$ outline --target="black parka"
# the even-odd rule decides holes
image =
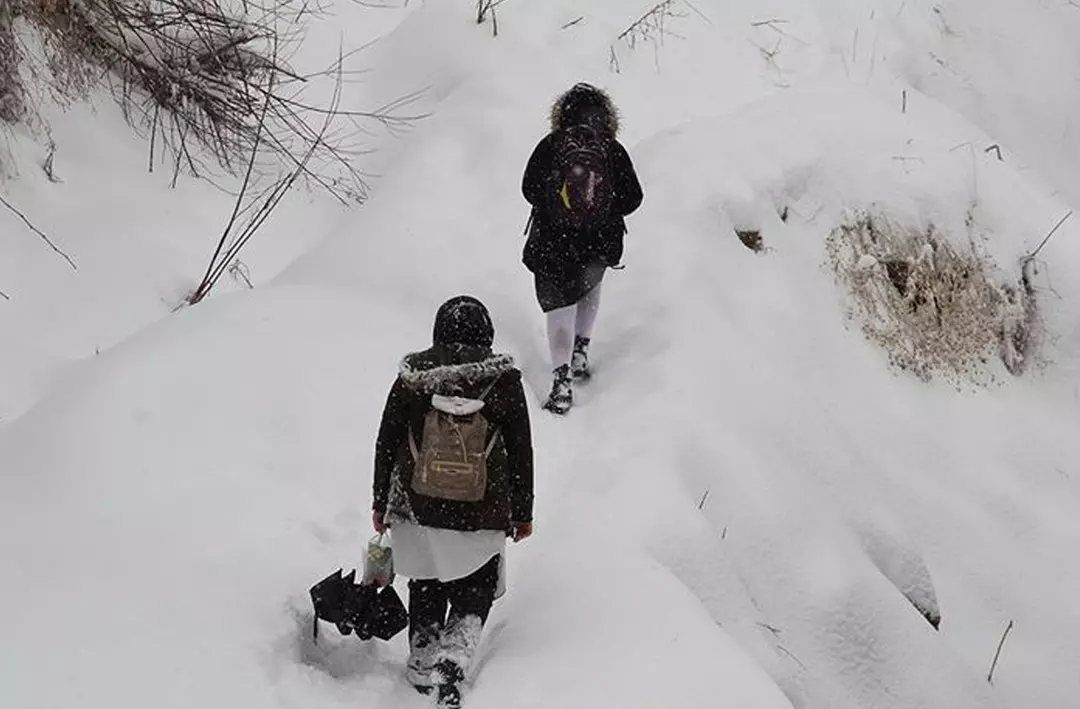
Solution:
[[[429,527],[468,531],[491,530],[509,530],[512,522],[530,522],[532,518],[533,494],[533,456],[528,409],[520,372],[508,355],[491,354],[490,349],[438,346],[406,356],[386,401],[376,444],[373,491],[373,508],[384,513],[388,525],[403,521]],[[463,502],[426,497],[411,490],[415,466],[409,444],[410,428],[418,446],[422,445],[423,419],[430,412],[432,394],[476,398],[490,386],[482,413],[490,423],[489,436],[499,437],[487,461],[488,481],[484,498],[477,502]]]
[[[643,199],[643,192],[627,150],[615,138],[618,128],[618,113],[606,92],[586,84],[579,84],[559,97],[552,108],[550,133],[542,139],[531,154],[522,179],[522,194],[532,206],[530,227],[523,253],[523,263],[538,278],[538,291],[542,281],[559,283],[570,289],[580,285],[585,271],[598,265],[602,268],[618,265],[623,254],[623,236],[627,232],[624,217],[637,210]],[[601,132],[608,147],[615,200],[610,221],[593,233],[565,233],[551,217],[550,209],[559,188],[554,151],[554,135],[561,129],[587,121]],[[569,305],[582,296],[584,292],[565,294]]]

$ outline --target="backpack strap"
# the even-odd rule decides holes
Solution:
[[[414,463],[419,461],[419,451],[415,439],[412,426],[410,424],[408,431],[408,441],[409,447]]]
[[[492,435],[491,439],[485,449],[485,454],[484,452],[485,459],[490,455],[497,441],[501,435],[501,430],[496,429]]]
[[[488,444],[485,449],[485,458],[487,458],[491,453],[500,435],[501,431],[497,428],[495,428]],[[483,401],[496,385],[501,377],[501,375],[494,377],[490,384],[488,384],[479,396],[479,400]]]
[[[490,393],[501,377],[501,375],[493,378],[493,380],[483,389],[481,393],[478,397],[478,400],[483,401]]]

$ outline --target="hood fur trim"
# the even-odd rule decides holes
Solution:
[[[616,136],[620,128],[620,119],[618,110],[609,94],[601,88],[589,85],[588,92],[590,96],[590,103],[603,110],[606,115],[606,124],[611,136]],[[581,88],[573,87],[560,95],[554,102],[550,111],[550,125],[553,132],[565,127],[568,120],[566,113],[570,103],[580,97]]]
[[[438,365],[433,367],[417,367],[412,364],[411,354],[402,360],[399,371],[399,375],[407,386],[416,391],[447,394],[462,387],[492,380],[513,369],[515,365],[513,358],[506,354],[496,354],[484,360],[457,364]]]

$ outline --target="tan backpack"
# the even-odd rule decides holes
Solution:
[[[481,412],[484,405],[483,400],[494,386],[493,381],[477,399],[432,395],[432,409],[425,415],[421,446],[418,447],[411,427],[409,433],[409,446],[415,465],[412,484],[413,492],[433,498],[470,502],[483,500],[487,486],[487,460],[498,438],[498,431],[485,446],[490,423]]]

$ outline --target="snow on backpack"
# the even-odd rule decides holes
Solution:
[[[576,231],[596,229],[609,221],[614,200],[614,187],[610,170],[608,145],[603,137],[589,125],[577,125],[562,130],[554,136],[555,169],[557,173],[557,193],[554,203],[555,221]]]
[[[484,399],[496,382],[492,382],[477,399],[432,395],[432,409],[425,416],[421,442],[418,447],[411,427],[409,433],[409,446],[415,465],[412,483],[412,491],[425,496],[441,499],[470,502],[483,500],[487,486],[487,460],[498,438],[497,431],[487,443],[489,423],[481,411],[484,406]]]

